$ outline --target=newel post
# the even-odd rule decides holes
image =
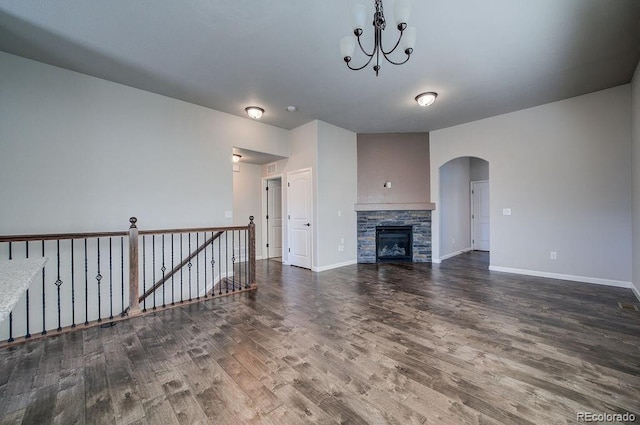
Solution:
[[[250,222],[248,226],[249,232],[249,283],[251,288],[257,287],[256,278],[256,244],[255,231],[254,216],[249,216]]]
[[[136,226],[137,218],[132,216],[129,220],[131,224],[129,230],[129,309],[128,314],[131,316],[140,314],[139,299],[139,285],[138,262],[138,229]]]

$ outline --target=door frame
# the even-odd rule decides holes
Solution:
[[[280,180],[282,189],[284,189],[284,177],[282,173],[276,174],[266,177],[262,177],[261,182],[262,209],[261,213],[262,231],[262,245],[261,250],[263,259],[269,259],[269,250],[266,246],[268,238],[268,225],[266,217],[268,210],[267,201],[267,197],[265,188],[269,180]],[[283,212],[285,207],[284,202],[284,197],[281,196],[282,202],[281,208]],[[282,240],[284,240],[284,227],[283,225],[282,236]],[[284,252],[281,252],[281,257],[283,257]],[[284,251],[284,246],[280,248]]]
[[[475,250],[475,225],[474,210],[475,212],[474,203],[474,183],[486,183],[490,186],[490,180],[475,180],[470,182],[470,187],[469,191],[470,199],[470,211],[471,215],[470,219],[471,223],[471,233],[470,237],[471,245],[471,251]],[[491,239],[489,239],[489,246],[491,243]],[[489,218],[492,217],[490,213]]]
[[[315,238],[314,236],[315,232],[314,211],[314,195],[313,186],[314,188],[313,172],[311,167],[307,167],[287,172],[286,187],[286,224],[287,258],[286,264],[291,264],[290,252],[292,235],[292,230],[290,223],[291,199],[289,195],[290,181],[290,175],[308,171],[310,179],[310,213],[311,215],[310,220],[311,226],[309,235],[310,241],[310,265],[309,269],[313,271],[313,259]],[[284,262],[284,256],[283,258],[283,264]]]

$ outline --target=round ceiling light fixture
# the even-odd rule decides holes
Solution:
[[[418,95],[415,99],[420,106],[426,107],[432,105],[435,101],[438,95],[437,93],[433,92],[426,92]]]
[[[245,108],[245,110],[249,117],[253,119],[260,119],[264,112],[264,109],[261,108],[256,106],[250,106]]]

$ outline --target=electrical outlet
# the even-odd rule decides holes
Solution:
[[[553,260],[557,260],[557,252],[555,251],[550,251],[550,259]]]
[[[343,245],[345,241],[345,239],[344,238],[340,238],[340,244]]]
[[[338,248],[338,252],[344,252],[344,245],[339,245]]]

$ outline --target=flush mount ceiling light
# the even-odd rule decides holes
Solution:
[[[245,110],[250,118],[255,119],[260,119],[264,112],[264,109],[261,108],[256,106],[252,106],[245,108]]]
[[[234,163],[235,163],[239,162],[242,156],[238,154],[233,154],[233,155],[232,159]]]
[[[375,12],[373,16],[374,38],[374,44],[371,53],[368,53],[363,46],[361,41],[361,37],[366,20],[367,11],[366,6],[359,4],[355,5],[351,10],[351,20],[354,36],[347,36],[341,39],[340,46],[343,58],[349,69],[354,70],[360,70],[368,66],[375,57],[375,64],[373,67],[377,77],[380,69],[380,55],[392,65],[400,65],[406,63],[412,54],[416,39],[416,29],[413,27],[407,27],[411,6],[410,0],[396,0],[394,7],[394,17],[397,28],[400,32],[398,39],[392,49],[388,51],[383,50],[382,36],[386,26],[386,22],[384,17],[382,0],[375,0]],[[350,63],[355,49],[356,40],[362,52],[368,59],[365,64],[359,67],[352,67]],[[400,46],[406,55],[406,59],[397,62],[388,57]]]
[[[432,105],[435,101],[438,95],[434,92],[426,92],[418,95],[415,99],[420,106],[426,107]]]

